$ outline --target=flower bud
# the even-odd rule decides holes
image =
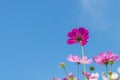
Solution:
[[[61,64],[60,62],[60,67],[63,68],[67,65],[63,62]]]
[[[95,69],[95,67],[94,66],[90,66],[89,70],[92,71],[96,70]]]
[[[71,73],[69,73],[69,77],[73,77],[73,74]]]
[[[55,80],[57,79],[53,77],[52,79],[51,77],[51,80]]]
[[[74,80],[73,74],[71,73],[69,73],[69,78],[70,80]]]
[[[115,63],[113,61],[109,61],[109,64],[113,65],[111,64]]]

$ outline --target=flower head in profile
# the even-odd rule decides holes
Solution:
[[[87,41],[89,37],[89,31],[86,29],[82,27],[78,28],[80,29],[75,28],[71,30],[73,31],[69,32],[68,33],[69,40],[68,38],[67,42],[69,44],[75,44],[79,42],[83,47],[88,41]]]
[[[90,64],[92,61],[92,59],[88,59],[87,56],[85,56],[82,58],[79,56],[75,56],[71,54],[67,57],[67,60],[71,62],[75,62],[79,64]]]
[[[83,75],[89,80],[98,80],[99,76],[99,74],[98,73],[94,73],[82,72]]]
[[[94,59],[95,62],[101,65],[106,64],[106,65],[110,63],[111,64],[112,64],[119,59],[119,55],[113,53],[109,51],[108,51],[104,53],[99,53],[98,56],[95,56]]]

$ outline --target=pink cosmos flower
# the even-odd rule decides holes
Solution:
[[[73,78],[75,77],[71,78],[64,77],[62,78],[53,78],[50,80],[80,80],[77,78]]]
[[[82,27],[78,29],[76,28],[72,29],[72,31],[67,33],[69,34],[68,35],[69,39],[67,41],[68,44],[75,44],[79,42],[81,42],[79,43],[83,46],[89,41],[87,41],[89,37],[89,31],[86,29]]]
[[[54,78],[51,80],[70,80],[66,77],[62,77],[64,78]]]
[[[65,77],[63,78],[61,79],[63,80],[70,80],[66,77]]]
[[[73,73],[70,72],[69,75],[69,77],[73,77]]]
[[[95,73],[93,73],[83,72],[81,73],[89,80],[98,80],[98,76],[99,77],[98,73],[93,74]]]
[[[106,64],[106,65],[110,62],[114,62],[118,60],[119,59],[119,55],[113,53],[109,51],[108,51],[104,53],[99,53],[98,56],[95,56],[94,59],[95,62],[101,65]]]
[[[73,56],[71,53],[67,58],[67,60],[71,62],[75,62],[79,64],[82,64],[80,63],[85,64],[90,64],[92,61],[92,59],[88,59],[85,55],[83,58],[82,60],[82,58],[78,56]]]
[[[73,76],[73,73],[69,73],[69,80],[80,80],[78,78]]]

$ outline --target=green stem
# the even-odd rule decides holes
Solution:
[[[77,70],[77,74],[79,80],[79,64],[76,65],[78,65]]]
[[[110,80],[113,80],[111,79],[112,73],[112,64],[110,64],[110,72],[111,72],[110,76]]]
[[[81,46],[82,52],[82,59],[84,56],[84,50],[83,46]]]
[[[111,63],[110,70],[112,73],[112,65]]]
[[[106,63],[106,72],[108,75],[108,65]]]
[[[108,74],[108,64],[106,64],[106,73],[109,77],[110,80],[112,80],[111,77],[111,73],[109,72]],[[110,68],[110,72],[112,70],[111,66]]]
[[[82,60],[84,57],[84,48],[81,44],[80,42],[81,47],[82,51]],[[86,66],[84,62],[83,64],[84,72],[86,72]],[[84,80],[86,80],[86,77],[84,75]]]
[[[64,71],[66,75],[66,77],[68,77],[67,72],[65,67],[64,66]]]

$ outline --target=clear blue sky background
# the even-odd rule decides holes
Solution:
[[[77,55],[75,54],[81,55],[81,50],[79,46],[80,45],[68,45],[66,44],[67,36],[67,32],[71,30],[73,28],[77,28],[81,26],[83,26],[88,29],[89,29],[90,33],[90,38],[88,43],[85,47],[85,55],[89,56],[89,58],[94,56],[98,54],[99,51],[105,52],[104,51],[110,50],[116,53],[120,54],[120,1],[118,0],[0,0],[0,80],[48,80],[52,77],[60,77],[64,76],[63,70],[59,68],[59,63],[63,61],[67,63],[67,68],[68,72],[73,72],[75,76],[76,75],[75,70],[76,72],[76,65],[68,62],[66,61],[66,57],[71,53]],[[100,66],[100,67],[96,64],[92,63],[96,68],[96,72],[100,72],[105,70],[104,66]],[[115,64],[114,68],[114,72],[116,69],[120,64],[120,60]],[[90,65],[86,66],[89,67]],[[81,69],[82,71],[82,66]]]

